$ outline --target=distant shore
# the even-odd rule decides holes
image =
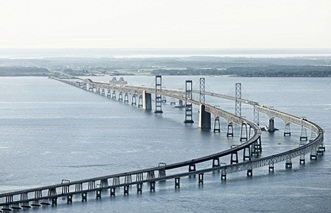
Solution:
[[[192,57],[177,57],[145,58],[79,58],[75,57],[71,58],[18,59],[8,59],[0,58],[0,76],[53,76],[57,77],[84,76],[107,75],[114,76],[137,75],[222,75],[242,77],[331,77],[331,56],[313,57],[260,58],[222,57],[202,56],[196,56]]]

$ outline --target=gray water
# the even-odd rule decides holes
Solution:
[[[172,108],[169,104],[170,98],[163,108],[163,115],[145,112],[140,109],[49,79],[40,77],[25,77],[9,78],[1,77],[0,82],[0,154],[1,158],[0,175],[0,193],[33,187],[59,183],[63,179],[76,180],[134,170],[154,166],[161,162],[170,163],[191,159],[224,150],[235,144],[239,144],[238,131],[233,138],[227,138],[225,121],[222,121],[221,134],[201,131],[197,125],[197,113],[198,109],[194,108],[194,125],[184,125],[184,110]],[[230,95],[234,95],[234,86],[236,82],[242,83],[242,97],[256,101],[260,103],[295,115],[302,116],[319,124],[325,131],[326,153],[316,161],[310,161],[307,155],[305,166],[299,165],[299,159],[293,159],[293,170],[286,170],[283,162],[275,165],[275,173],[269,175],[267,166],[254,170],[253,178],[247,178],[245,172],[241,173],[229,174],[226,181],[220,181],[220,174],[205,174],[204,186],[199,187],[196,179],[182,178],[180,190],[175,190],[173,181],[157,184],[155,193],[150,193],[146,187],[141,195],[136,195],[134,186],[130,192],[130,196],[124,196],[120,190],[114,199],[105,194],[101,200],[95,200],[93,194],[89,195],[87,203],[81,203],[78,196],[71,206],[59,201],[58,207],[45,207],[26,211],[65,212],[288,212],[331,212],[331,169],[330,140],[331,98],[329,94],[331,89],[331,78],[252,78],[214,77],[206,76],[206,90]],[[292,136],[283,138],[284,125],[281,120],[276,120],[276,124],[280,131],[273,134],[263,133],[262,139],[264,156],[294,148],[299,146],[300,127],[291,125]],[[167,88],[183,89],[185,80],[193,80],[193,89],[198,89],[199,76],[163,76],[163,85]],[[124,77],[130,84],[154,86],[154,77]],[[206,101],[234,113],[234,102],[206,97]],[[254,118],[252,107],[243,105],[243,115],[250,119]],[[267,125],[268,117],[260,114],[260,125]],[[109,76],[93,77],[93,80],[108,82]]]

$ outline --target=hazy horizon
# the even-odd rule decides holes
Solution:
[[[264,57],[297,57],[312,56],[331,57],[331,48],[276,48],[254,49],[234,48],[230,49],[204,48],[0,48],[0,58],[41,58],[64,57],[115,57],[124,58],[135,57],[139,58],[168,57],[179,57],[200,56],[223,57],[255,57],[259,58]]]
[[[81,0],[73,0],[69,1],[61,0],[21,0],[0,0],[0,48],[163,48],[184,48],[249,49],[256,48],[260,49],[273,48],[331,48],[331,30],[330,26],[331,14],[331,3],[327,0],[310,1],[306,0],[272,0],[268,1],[260,0],[235,0],[231,1],[219,0],[202,1],[198,0],[155,0],[99,0],[95,1]]]

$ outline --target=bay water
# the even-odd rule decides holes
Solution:
[[[191,159],[221,151],[239,143],[239,127],[235,127],[235,138],[226,138],[226,122],[221,119],[221,133],[205,132],[198,128],[198,109],[193,107],[195,124],[184,124],[184,109],[173,108],[168,102],[173,101],[169,97],[163,107],[163,114],[148,113],[134,106],[100,96],[54,80],[42,77],[0,77],[0,154],[1,158],[0,173],[0,193],[59,183],[64,179],[72,181],[157,166],[160,162],[168,164]],[[218,173],[205,174],[204,185],[199,187],[195,178],[181,178],[181,189],[175,190],[174,181],[156,184],[156,193],[150,193],[147,186],[144,186],[143,193],[138,196],[133,186],[129,196],[123,196],[122,190],[117,193],[115,198],[109,198],[109,193],[103,194],[102,200],[96,200],[93,194],[89,195],[87,203],[81,203],[79,195],[70,206],[60,199],[58,207],[42,207],[25,211],[62,212],[232,212],[331,212],[331,157],[330,153],[331,109],[331,78],[242,78],[223,76],[163,76],[162,83],[165,88],[184,89],[185,80],[193,80],[193,89],[199,89],[199,77],[206,78],[206,90],[229,95],[235,95],[235,83],[242,83],[242,97],[313,121],[325,129],[325,142],[326,152],[315,161],[310,161],[307,154],[305,165],[299,165],[299,158],[293,159],[293,169],[285,170],[285,162],[276,164],[274,173],[269,174],[267,167],[255,169],[252,178],[246,177],[246,172],[229,174],[226,181],[221,181]],[[272,134],[262,132],[263,157],[299,146],[300,126],[291,125],[292,135],[288,137],[283,137],[284,123],[276,118],[275,123],[280,130]],[[133,85],[155,86],[154,76],[126,76],[123,78]],[[234,102],[207,97],[205,101],[234,113]],[[253,120],[253,107],[242,104],[242,115]],[[113,77],[107,76],[97,76],[90,79],[97,81],[108,82]],[[267,115],[260,114],[260,126],[268,125]]]

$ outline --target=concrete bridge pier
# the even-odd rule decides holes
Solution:
[[[118,101],[123,101],[123,96],[122,92],[119,92],[119,96]]]
[[[299,163],[303,165],[305,164],[305,154],[301,154],[300,157]]]
[[[224,181],[226,180],[226,176],[227,174],[225,165],[227,165],[225,163],[221,163],[221,167],[223,167],[224,165],[225,168],[221,170],[221,180],[225,180]]]
[[[316,148],[314,148],[311,150],[310,159],[311,160],[317,160],[317,152]]]
[[[42,191],[38,191],[40,190],[36,191],[35,192],[35,196],[33,201],[31,205],[32,206],[36,207],[40,207],[41,205],[39,202],[39,198],[42,197]]]
[[[307,141],[308,139],[307,133],[307,129],[303,126],[301,126],[301,127],[300,141]]]
[[[238,163],[238,153],[239,152],[235,151],[231,153],[230,158],[230,164]],[[236,147],[236,145],[232,145],[231,148],[231,149]]]
[[[152,97],[150,93],[147,93],[144,89],[142,96],[142,108],[147,111],[151,111],[152,109]]]
[[[203,184],[204,177],[204,173],[199,173],[198,176],[198,181],[199,185],[202,184]]]
[[[212,168],[219,167],[220,165],[220,161],[218,157],[217,158],[213,158]]]
[[[124,98],[124,103],[128,104],[129,102],[128,97],[128,93],[125,93]]]
[[[142,108],[143,106],[143,100],[142,95],[139,95],[138,100],[138,108]]]
[[[273,173],[274,171],[274,163],[272,162],[270,162],[269,167],[269,173]]]
[[[247,175],[248,177],[252,177],[253,175],[253,169],[251,168],[250,167],[247,171]]]
[[[135,106],[137,101],[136,98],[136,94],[133,94],[132,96],[131,103],[132,107],[134,104]]]
[[[248,137],[248,133],[247,124],[248,123],[242,122],[241,127],[240,142],[245,141],[247,141]]]
[[[199,127],[203,130],[210,130],[211,128],[211,115],[210,113],[205,111],[205,105],[201,104],[200,103],[199,118]]]
[[[292,163],[291,158],[290,158],[286,160],[285,167],[287,169],[291,169],[292,167]]]
[[[250,161],[251,159],[251,151],[250,146],[248,146],[244,148],[243,151],[243,161]]]
[[[233,137],[233,123],[231,122],[228,123],[227,132],[227,137]]]
[[[180,177],[176,177],[178,178],[175,178],[175,189],[179,189],[180,187]]]
[[[111,89],[107,90],[107,98],[111,98],[111,90],[109,90]]]
[[[220,123],[219,116],[216,116],[214,122],[214,128],[213,132],[216,133],[216,132],[220,133]]]
[[[284,132],[284,136],[291,136],[290,123],[286,123],[285,125]]]
[[[275,118],[271,118],[269,119],[268,132],[273,133],[279,129],[277,129],[275,128],[274,119]]]
[[[115,100],[116,98],[116,91],[114,90],[113,89],[112,96],[111,98]]]

